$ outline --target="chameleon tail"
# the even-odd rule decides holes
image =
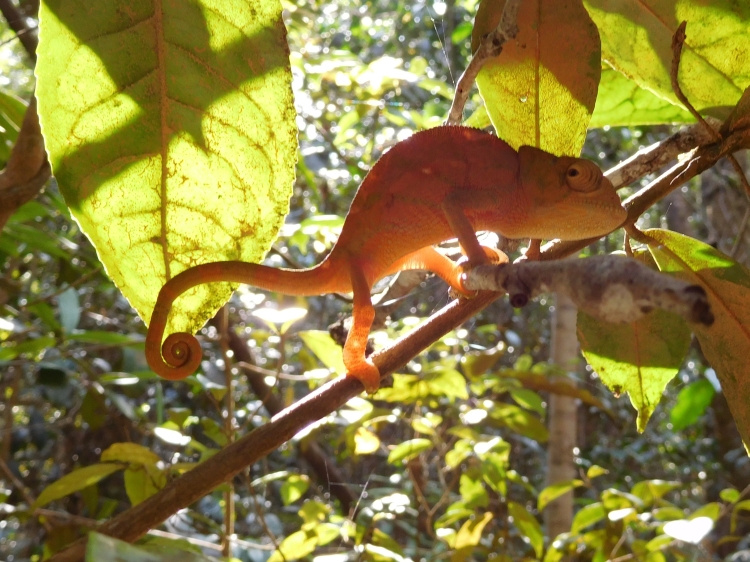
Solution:
[[[162,344],[168,318],[174,301],[186,291],[198,285],[214,282],[224,282],[248,284],[264,289],[293,295],[308,296],[331,292],[346,292],[351,290],[349,279],[341,279],[341,268],[331,267],[330,261],[326,260],[318,266],[303,270],[278,269],[256,264],[234,261],[216,262],[195,266],[182,272],[167,282],[160,291],[152,315],[146,339],[146,358],[151,369],[164,378],[170,380],[180,380],[195,372],[200,364],[202,355],[200,345],[194,335],[184,332],[170,334]]]

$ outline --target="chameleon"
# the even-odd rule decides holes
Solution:
[[[584,159],[553,155],[535,147],[523,146],[517,150],[490,133],[462,126],[443,126],[416,133],[387,151],[373,166],[357,190],[336,243],[322,263],[307,269],[282,269],[238,261],[213,262],[194,266],[169,279],[160,291],[150,321],[146,341],[146,358],[151,368],[164,379],[177,380],[187,377],[199,367],[202,353],[197,339],[189,333],[172,333],[162,342],[172,304],[182,293],[200,284],[215,282],[243,283],[283,294],[310,296],[331,293],[353,293],[353,322],[342,352],[347,374],[360,380],[368,394],[377,391],[381,379],[378,369],[364,354],[375,313],[370,294],[372,285],[383,277],[408,269],[427,269],[446,281],[459,297],[472,297],[461,281],[466,269],[483,263],[508,261],[503,253],[479,244],[476,231],[493,231],[510,238],[578,240],[607,234],[621,225],[627,215],[612,185],[595,163]],[[456,263],[438,251],[433,245],[457,237],[466,260]]]

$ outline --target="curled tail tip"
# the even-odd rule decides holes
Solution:
[[[201,363],[202,351],[198,340],[191,334],[184,332],[177,332],[169,335],[162,344],[158,359],[154,357],[147,357],[150,367],[161,377],[168,380],[182,380],[195,372]]]

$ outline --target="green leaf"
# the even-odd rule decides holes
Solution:
[[[667,123],[686,123],[695,121],[694,117],[685,109],[666,100],[643,88],[623,74],[613,69],[602,69],[602,73],[596,103],[589,127],[594,128],[609,126],[628,126],[649,125]]]
[[[730,503],[734,503],[738,501],[741,496],[739,491],[733,488],[727,488],[720,491],[720,496],[723,501]]]
[[[557,155],[578,156],[585,140],[587,126],[594,108],[601,71],[600,43],[596,27],[579,0],[539,0],[535,2],[522,2],[518,11],[518,35],[515,39],[504,44],[501,54],[485,63],[477,78],[477,84],[498,135],[515,149],[523,145],[535,146]],[[478,47],[481,36],[493,30],[499,22],[505,2],[495,0],[483,0],[479,7],[472,36],[472,52]]]
[[[515,502],[508,501],[508,512],[513,518],[513,523],[522,535],[528,539],[537,557],[540,558],[543,550],[544,542],[544,536],[540,525],[536,518],[527,511],[525,507]]]
[[[489,497],[483,483],[482,479],[478,478],[473,478],[468,474],[462,474],[460,478],[459,489],[464,506],[470,509],[475,509],[489,506]]]
[[[14,359],[20,355],[25,354],[29,354],[33,356],[37,356],[43,351],[50,347],[53,347],[56,343],[55,338],[47,336],[31,339],[21,343],[11,342],[6,342],[0,345],[0,361]]]
[[[684,93],[698,111],[714,108],[714,116],[725,117],[750,83],[750,4],[728,0],[714,0],[707,2],[688,0],[657,2],[641,2],[637,0],[624,0],[615,4],[607,0],[584,0],[585,5],[600,32],[603,58],[616,69],[633,80],[640,86],[674,103],[679,104],[671,85],[670,73],[672,56],[671,39],[682,20],[688,21],[686,42],[683,48],[678,80]]]
[[[297,333],[305,344],[325,366],[340,375],[346,374],[346,367],[344,366],[342,349],[333,339],[327,331],[308,330]]]
[[[279,548],[271,555],[267,562],[282,562],[301,559],[305,557],[314,551],[318,543],[318,538],[316,534],[309,535],[304,531],[298,531],[288,536],[279,544]]]
[[[747,305],[750,300],[750,271],[715,248],[684,235],[669,231],[655,229],[646,232],[659,244],[650,245],[649,249],[661,270],[675,275],[688,282],[700,284],[707,293],[715,321],[711,327],[696,324],[692,326],[705,356],[717,373],[721,386],[746,448],[750,445],[750,386],[744,382],[750,379],[750,363],[746,358],[745,350],[750,349],[750,309]]]
[[[511,396],[518,405],[524,408],[532,411],[542,416],[545,414],[545,408],[543,400],[537,393],[532,390],[521,388],[512,388],[509,392]]]
[[[66,496],[96,483],[115,472],[126,468],[127,464],[115,463],[100,463],[77,469],[74,470],[46,487],[37,498],[32,507],[34,509],[41,507],[55,500]]]
[[[666,481],[657,479],[638,482],[632,487],[631,493],[641,499],[645,506],[650,506],[657,500],[661,499],[665,494],[682,486],[679,482]]]
[[[372,454],[379,450],[381,441],[377,435],[364,427],[360,426],[357,429],[354,435],[354,455],[363,455]]]
[[[659,402],[666,385],[677,373],[687,352],[690,342],[690,331],[685,321],[676,315],[660,310],[655,310],[638,321],[624,324],[613,324],[597,320],[579,310],[577,327],[579,340],[584,357],[606,385],[618,396],[624,392],[628,393],[632,404],[638,413],[637,427],[639,432],[644,432],[646,424]]]
[[[149,449],[136,443],[125,442],[123,443],[115,443],[101,453],[101,462],[116,461],[127,463],[155,466],[161,460],[159,456]]]
[[[693,424],[702,416],[712,401],[715,394],[715,390],[712,384],[706,379],[701,379],[682,388],[678,394],[676,403],[670,412],[670,420],[675,431],[680,431]]]
[[[602,520],[606,517],[606,510],[601,502],[596,502],[583,507],[576,513],[572,523],[571,530],[572,533],[578,533],[582,530]]]
[[[112,332],[89,330],[85,331],[81,330],[66,335],[66,340],[76,341],[84,343],[118,345],[132,344],[136,341],[131,336]]]
[[[166,475],[160,470],[153,466],[146,468],[142,466],[135,468],[132,466],[124,471],[124,476],[125,490],[132,506],[136,506],[143,501],[157,493],[166,483]]]
[[[538,510],[542,511],[548,504],[563,495],[576,488],[584,485],[584,482],[578,479],[573,479],[567,481],[559,482],[544,488],[540,493],[538,499]]]
[[[434,444],[429,439],[421,438],[408,440],[394,447],[390,452],[387,461],[390,464],[396,464],[401,461],[405,462],[432,448]]]
[[[182,0],[158,4],[149,0],[131,1],[101,0],[94,9],[84,0],[46,0],[41,5],[36,92],[40,118],[53,171],[70,210],[94,245],[108,273],[144,320],[149,321],[159,289],[167,279],[195,264],[220,260],[260,261],[276,236],[288,210],[297,153],[297,132],[285,31],[279,0],[228,0],[221,2]],[[201,286],[178,300],[166,332],[195,331],[229,298],[231,285]]]
[[[155,545],[148,544],[136,546],[92,531],[88,536],[86,548],[86,562],[101,562],[105,561],[118,562],[158,562],[166,560],[179,560],[183,562],[211,562],[217,559],[205,557],[197,553],[188,551],[191,545],[187,544],[182,549],[179,541],[172,541],[168,543],[160,542]]]
[[[546,427],[539,419],[529,412],[510,404],[498,404],[490,413],[491,418],[499,421],[517,433],[535,440],[539,442],[546,442],[548,438],[548,432]]]
[[[429,370],[423,376],[429,395],[436,396],[442,396],[451,400],[456,399],[468,399],[468,393],[465,379],[457,370],[449,368],[442,367]]]
[[[295,502],[306,492],[309,487],[309,477],[293,474],[292,473],[282,485],[280,492],[284,505],[289,505]]]
[[[600,466],[596,465],[592,465],[587,471],[587,478],[592,479],[605,474],[609,474],[609,471]]]
[[[471,520],[465,521],[457,533],[455,538],[454,547],[455,551],[451,557],[451,562],[462,562],[467,559],[479,544],[482,537],[482,533],[487,524],[494,518],[492,512],[485,512],[481,517],[477,517]]]

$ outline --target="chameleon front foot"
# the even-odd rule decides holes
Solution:
[[[347,366],[347,376],[356,378],[362,383],[365,389],[368,394],[374,394],[378,389],[380,385],[380,373],[377,367],[369,360],[365,360],[363,361],[351,366]]]

